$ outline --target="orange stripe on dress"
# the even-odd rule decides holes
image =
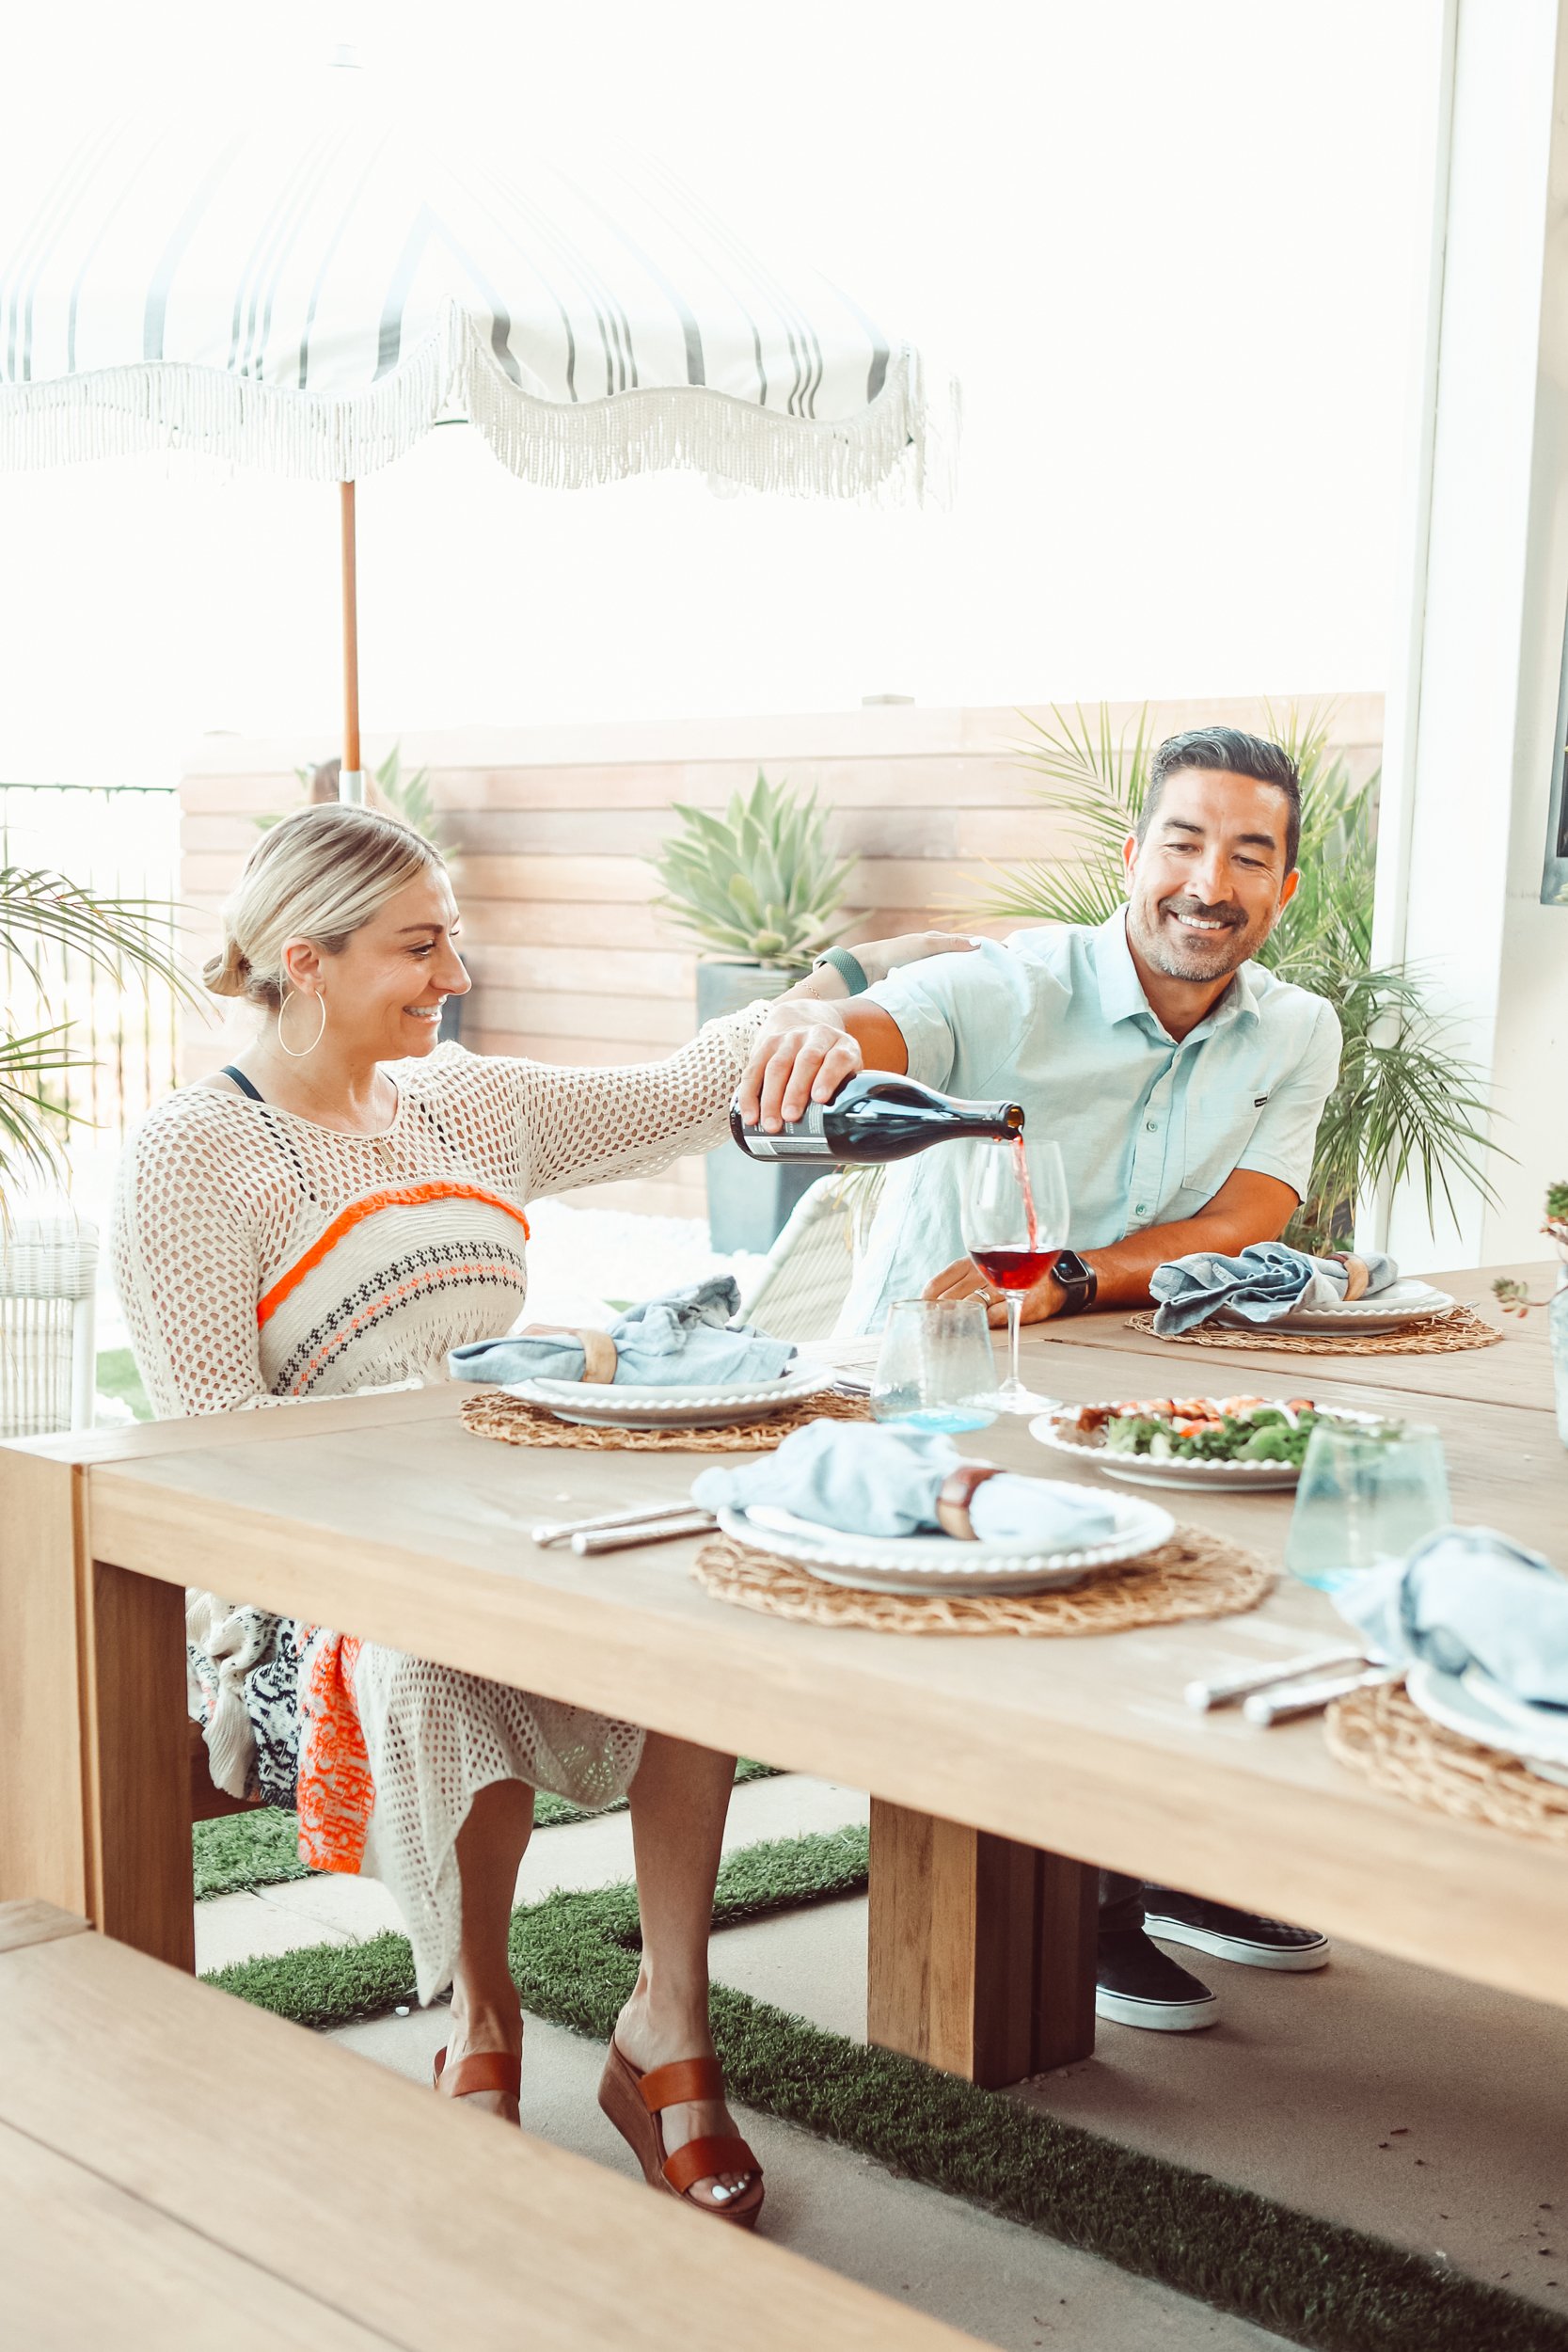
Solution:
[[[387,1189],[352,1203],[334,1217],[319,1238],[259,1301],[257,1311],[258,1325],[262,1326],[354,1226],[389,1206],[416,1205],[451,1198],[474,1200],[499,1209],[521,1225],[525,1240],[531,1236],[526,1215],[515,1204],[483,1186],[434,1180],[423,1184]]]

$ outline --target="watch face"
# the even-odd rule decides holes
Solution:
[[[1060,1283],[1076,1285],[1087,1283],[1090,1271],[1076,1252],[1066,1250],[1059,1255],[1053,1269],[1054,1279]]]

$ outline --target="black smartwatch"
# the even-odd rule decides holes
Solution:
[[[1057,1313],[1069,1314],[1082,1312],[1094,1304],[1098,1287],[1096,1272],[1075,1252],[1068,1248],[1058,1256],[1052,1269],[1052,1278],[1064,1297]]]

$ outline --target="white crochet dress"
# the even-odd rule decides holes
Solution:
[[[526,1292],[526,1201],[552,1192],[648,1171],[720,1140],[729,1101],[766,1008],[759,1006],[705,1026],[689,1046],[658,1064],[578,1069],[471,1055],[449,1042],[424,1059],[388,1066],[400,1098],[393,1125],[379,1138],[354,1136],[226,1090],[188,1087],[155,1107],[131,1140],[121,1165],[113,1242],[114,1272],[139,1370],[159,1418],[258,1407],[381,1386],[441,1381],[451,1347],[507,1331],[518,1318]],[[498,1779],[515,1778],[594,1807],[623,1794],[639,1762],[643,1734],[632,1724],[367,1645],[359,1652],[353,1688],[375,1790],[365,1868],[388,1883],[408,1920],[422,2000],[451,1979],[461,1921],[455,1839],[475,1793]],[[296,1711],[304,1630],[206,1595],[193,1595],[190,1623],[210,1706],[214,1775],[230,1788],[258,1785],[256,1730],[264,1692],[275,1728]]]

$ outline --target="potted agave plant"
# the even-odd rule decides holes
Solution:
[[[673,810],[678,823],[653,862],[662,888],[657,903],[705,949],[697,966],[697,1015],[700,1023],[784,993],[848,926],[837,917],[854,861],[836,857],[817,798],[768,781],[760,770],[750,792],[736,792],[721,814],[679,804]],[[768,1249],[815,1171],[758,1164],[726,1145],[707,1156],[707,1188],[712,1246],[721,1251]]]
[[[1552,1296],[1544,1302],[1532,1298],[1526,1286],[1509,1278],[1499,1278],[1492,1287],[1504,1310],[1525,1315],[1534,1307],[1544,1303],[1547,1309],[1559,1431],[1564,1445],[1568,1447],[1568,1182],[1558,1182],[1546,1187],[1544,1232],[1554,1241],[1565,1269]]]

